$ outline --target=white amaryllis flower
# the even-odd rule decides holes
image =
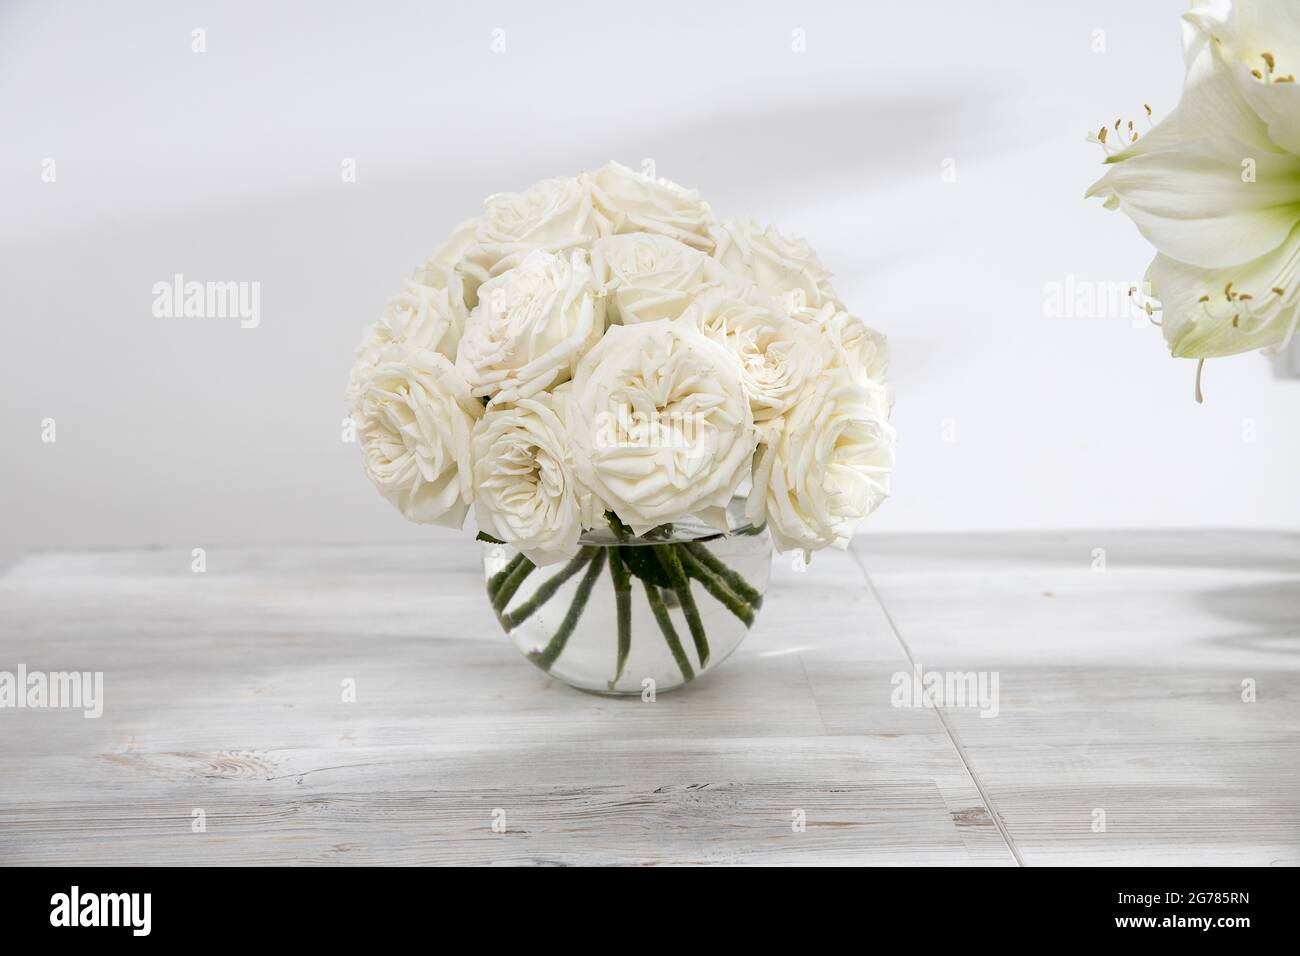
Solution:
[[[812,326],[792,319],[778,303],[752,286],[737,290],[721,286],[710,286],[701,292],[680,317],[694,324],[708,337],[725,346],[737,359],[755,423],[760,425],[777,418],[796,402],[831,359],[831,342]]]
[[[472,427],[483,410],[449,359],[436,351],[395,343],[381,349],[359,383],[352,413],[362,450],[363,467],[380,492],[411,521],[460,528],[473,497],[469,468],[469,440]]]
[[[1176,110],[1145,135],[1120,121],[1090,137],[1107,148],[1109,170],[1088,192],[1129,215],[1158,252],[1146,275],[1151,295],[1160,302],[1160,325],[1174,356],[1203,359],[1267,347],[1283,347],[1294,333],[1300,311],[1300,91],[1294,77],[1300,70],[1300,5],[1291,0],[1198,0],[1183,20],[1187,71],[1183,96]]]
[[[721,284],[740,289],[747,284],[744,278],[730,274],[720,263],[698,250],[666,236],[647,233],[634,233],[599,239],[592,247],[592,263],[596,280],[607,292],[607,317],[610,323],[632,324],[679,317],[704,287],[710,284]]]
[[[846,369],[827,369],[812,388],[784,417],[779,435],[768,437],[755,462],[753,488],[747,503],[747,517],[756,523],[766,518],[778,550],[816,550],[830,545],[845,546],[859,523],[887,497],[894,460],[894,431],[884,419],[883,386],[858,384]]]
[[[540,250],[530,253],[518,266],[485,283],[479,290],[479,302],[469,317],[455,362],[474,393],[504,403],[533,396],[540,391],[568,381],[579,358],[598,341],[604,330],[604,297],[598,294],[585,250],[560,255]]]
[[[793,312],[808,310],[817,311],[830,302],[843,309],[830,285],[828,273],[811,247],[802,239],[783,234],[774,227],[761,227],[751,220],[730,220],[720,223],[714,230],[716,246],[712,255],[732,272],[746,277],[767,294],[780,299]]]
[[[663,523],[694,515],[726,531],[725,507],[748,473],[756,442],[751,410],[734,355],[686,321],[659,320],[630,326],[613,326],[579,364],[572,383],[570,433],[579,481],[639,535]]]
[[[695,190],[688,190],[668,180],[640,174],[614,161],[590,174],[591,194],[601,224],[601,235],[609,235],[639,232],[661,234],[707,252],[714,247],[709,231],[715,220],[709,207]]]
[[[585,175],[542,180],[523,192],[496,194],[485,200],[485,214],[475,221],[475,232],[460,261],[459,269],[465,274],[467,299],[472,306],[477,301],[478,285],[518,265],[532,251],[540,249],[553,252],[564,252],[589,245],[599,234],[599,224],[593,210],[589,177]]]
[[[474,428],[471,441],[476,519],[481,530],[514,546],[538,566],[572,558],[577,551],[584,524],[584,493],[574,475],[570,443],[564,419],[567,385],[508,406],[491,406]]]

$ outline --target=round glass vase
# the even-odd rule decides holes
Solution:
[[[483,566],[489,599],[504,630],[524,657],[551,676],[581,690],[610,695],[641,695],[648,690],[658,693],[680,687],[718,666],[736,649],[756,620],[770,576],[773,544],[766,528],[742,527],[726,535],[700,524],[678,522],[635,537],[628,529],[586,532],[578,555],[569,562],[537,567],[509,545],[483,542]]]

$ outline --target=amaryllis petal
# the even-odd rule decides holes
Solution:
[[[1209,270],[1194,267],[1162,255],[1153,262],[1147,275],[1152,295],[1160,300],[1163,332],[1174,356],[1193,358],[1225,356],[1281,344],[1294,333],[1297,315],[1300,311],[1300,229],[1296,229],[1277,249],[1251,262],[1227,269]]]
[[[1254,154],[1250,147],[1233,138],[1215,136],[1186,141],[1174,147],[1146,152],[1111,166],[1103,177],[1089,191],[1088,196],[1118,196],[1120,207],[1160,253],[1189,264],[1209,268],[1225,267],[1252,260],[1278,247],[1300,219],[1300,159],[1290,154],[1266,153]]]
[[[1252,79],[1245,89],[1247,99],[1253,109],[1267,125],[1270,139],[1293,155],[1300,155],[1300,85],[1294,82],[1268,83],[1256,81]],[[1300,63],[1295,63],[1296,70],[1300,70]]]

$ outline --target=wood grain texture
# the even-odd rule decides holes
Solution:
[[[32,555],[0,580],[0,670],[104,670],[105,713],[94,721],[74,711],[0,710],[0,863],[257,864],[825,864],[1300,863],[1300,535],[1100,532],[1091,534],[866,537],[849,554],[822,552],[805,571],[778,557],[773,586],[755,629],[730,661],[698,683],[649,703],[584,695],[549,680],[521,659],[500,633],[483,596],[476,551],[457,536],[436,534],[429,546],[208,550],[206,574],[191,573],[189,552],[164,550]],[[894,679],[918,662],[924,670],[998,673],[1000,713],[894,706]],[[342,680],[356,681],[357,702],[342,702]],[[205,811],[207,832],[191,832],[194,809]],[[1240,700],[1245,678],[1257,685],[1256,703]],[[1097,809],[1106,811],[1106,830],[1092,829]]]
[[[820,554],[806,572],[779,560],[773,588],[755,629],[732,659],[702,681],[650,703],[585,695],[553,682],[522,660],[499,631],[483,594],[476,549],[440,534],[430,546],[208,550],[206,574],[191,573],[189,553],[167,550],[33,555],[0,580],[0,669],[104,671],[105,715],[91,721],[72,711],[0,710],[0,860],[7,863],[796,864],[1012,863],[1005,843],[935,713],[893,708],[886,697],[860,692],[907,666],[898,640],[850,554]],[[356,681],[356,703],[341,700],[344,679]],[[192,833],[193,810],[204,810],[207,832]]]
[[[971,708],[948,708],[944,713],[1025,864],[1298,864],[1300,856],[1300,534],[1225,532],[1097,532],[1045,535],[875,537],[854,547],[903,640],[923,671],[998,672],[1001,712],[990,720]],[[1257,700],[1243,702],[1243,681],[1254,680]],[[1105,831],[1093,830],[1096,810],[1105,811]]]

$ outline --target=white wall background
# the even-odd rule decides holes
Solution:
[[[1274,379],[1259,355],[1211,362],[1203,407],[1192,402],[1193,363],[1169,360],[1158,331],[1122,318],[1047,318],[1043,286],[1073,276],[1112,283],[1140,278],[1151,252],[1128,221],[1081,198],[1101,159],[1082,135],[1116,116],[1171,109],[1181,88],[1180,0],[1052,2],[695,3],[239,3],[20,4],[0,6],[0,262],[3,471],[0,561],[30,547],[181,545],[406,539],[422,536],[369,488],[353,446],[340,442],[341,394],[357,338],[407,272],[488,194],[620,159],[700,189],[721,216],[750,215],[811,238],[850,305],[893,339],[900,443],[895,495],[869,524],[883,530],[1300,524],[1300,382]],[[151,285],[178,272],[192,279],[261,282],[262,323],[153,318]],[[340,181],[343,158],[356,158],[358,183]],[[41,443],[43,418],[57,420],[57,443]],[[191,52],[193,28],[206,29],[207,53]],[[43,159],[56,159],[57,182],[41,182]],[[807,53],[791,52],[794,29],[806,30]],[[944,159],[957,160],[957,182],[942,182]],[[1106,52],[1092,52],[1094,29],[1106,30]],[[490,51],[495,28],[505,30],[505,52]]]

